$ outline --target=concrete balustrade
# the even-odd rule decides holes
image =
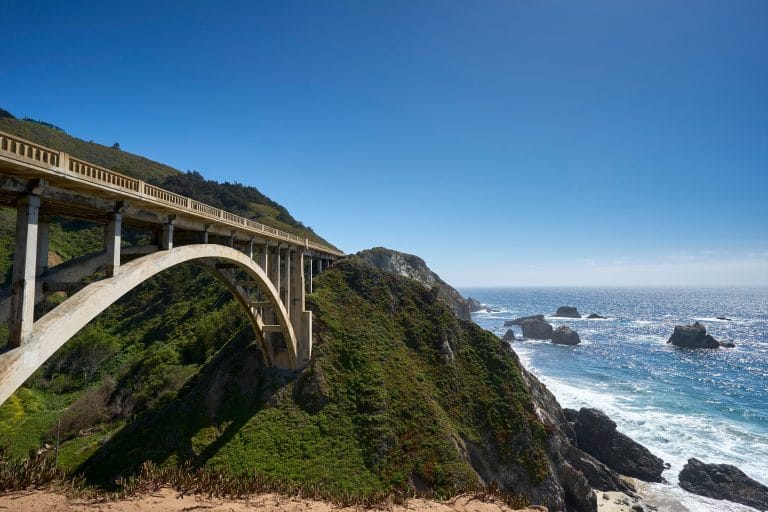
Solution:
[[[271,238],[303,244],[305,248],[324,252],[339,258],[343,253],[332,247],[311,241],[307,238],[294,235],[188,198],[142,181],[73,157],[63,152],[59,152],[33,143],[12,135],[0,131],[0,163],[4,159],[31,161],[41,165],[36,169],[24,169],[26,175],[34,173],[36,177],[51,179],[61,184],[61,178],[72,177],[85,181],[76,185],[90,184],[95,186],[93,193],[112,192],[111,197],[121,199],[128,202],[136,201],[153,203],[173,207],[177,214],[185,213],[198,217],[236,226],[249,233],[267,235]]]

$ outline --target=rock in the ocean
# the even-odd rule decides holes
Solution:
[[[578,413],[572,412],[565,413],[569,420],[575,420],[573,424],[576,435],[576,446],[618,473],[627,476],[650,482],[663,482],[662,473],[665,468],[663,459],[655,456],[646,448],[622,433],[616,430],[616,424],[602,412],[596,409],[582,408]]]
[[[521,325],[523,321],[528,320],[539,320],[544,321],[544,314],[537,314],[539,315],[534,315],[522,317],[517,318],[513,320],[507,320],[504,322],[504,326]]]
[[[717,348],[721,345],[717,340],[710,335],[706,333],[706,328],[698,322],[691,325],[676,325],[674,329],[673,333],[667,342],[675,346],[687,348]]]
[[[558,317],[577,318],[581,318],[581,316],[578,312],[576,307],[568,306],[560,306],[554,316]]]
[[[553,331],[551,339],[553,343],[567,345],[576,345],[580,343],[580,338],[577,332],[569,327],[565,326],[561,326]]]
[[[695,458],[690,458],[679,475],[679,485],[687,491],[719,500],[726,500],[738,503],[764,511],[768,511],[768,487],[752,479],[735,466],[724,464],[707,464]]]
[[[549,323],[542,319],[526,319],[521,322],[522,333],[524,338],[546,340],[552,338],[553,328]]]
[[[516,337],[514,331],[510,329],[508,329],[504,335],[502,339],[504,340],[502,341],[515,341]]]
[[[590,319],[605,319],[608,318],[597,313],[592,313],[585,318]]]
[[[728,321],[732,321],[731,319],[723,316],[719,316],[715,318],[718,320]]]
[[[735,348],[735,344],[734,342],[726,341],[721,341],[723,342],[719,342],[720,347],[727,348]]]

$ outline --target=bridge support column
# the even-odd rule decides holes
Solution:
[[[303,270],[304,266],[304,251],[301,250],[291,251],[290,258],[294,269],[302,269],[302,271],[296,271],[292,273],[289,285],[291,296],[290,302],[286,304],[290,317],[297,343],[297,365],[300,369],[309,362],[312,350],[312,313],[309,311],[305,311],[305,279]]]
[[[40,276],[48,270],[49,229],[49,219],[45,216],[38,216],[38,234],[37,245],[36,268],[36,275]]]
[[[250,259],[254,259],[254,247],[255,239],[251,238],[248,242],[247,251],[247,253]]]
[[[281,250],[279,244],[270,251],[271,253],[269,259],[268,276],[272,282],[276,290],[278,290],[278,295],[280,294],[281,278]]]
[[[168,222],[164,223],[162,227],[161,250],[171,250],[173,247],[173,243],[174,223],[175,219],[170,219]]]
[[[314,271],[313,273],[314,267],[314,263],[312,258],[310,258],[307,266],[308,268],[307,273],[308,271],[308,278],[307,289],[309,293],[313,293],[313,283]]]
[[[285,263],[284,272],[285,270],[283,290],[281,296],[289,317],[291,317],[291,310],[290,306],[291,302],[291,289],[292,285],[291,281],[292,267],[292,253],[295,253],[289,246],[286,250],[284,259]]]
[[[268,272],[268,268],[269,258],[268,254],[269,252],[269,244],[270,243],[266,242],[261,249],[261,252],[259,264],[264,272]]]
[[[22,197],[18,200],[17,208],[16,234],[13,273],[12,271],[11,310],[9,322],[9,331],[8,346],[13,348],[18,347],[31,335],[34,318],[34,313],[36,261],[38,250],[38,216],[40,204],[40,195],[31,194]]]
[[[209,234],[208,232],[211,226],[207,224],[205,226],[205,230],[201,232],[200,233],[200,243],[205,244],[209,243],[208,242],[208,238]]]
[[[234,248],[235,244],[235,233],[237,233],[233,230],[227,240],[227,245],[232,248]]]
[[[107,277],[114,277],[120,265],[121,237],[122,215],[121,211],[116,211],[108,214],[108,221],[105,230],[106,267],[106,273]]]

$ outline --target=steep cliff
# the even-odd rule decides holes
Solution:
[[[78,468],[93,482],[107,484],[132,473],[147,459],[163,464],[191,463],[245,476],[252,475],[355,495],[414,490],[444,495],[490,483],[529,503],[546,505],[552,510],[596,511],[595,497],[588,481],[572,462],[574,453],[589,458],[571,446],[566,434],[567,422],[554,397],[523,368],[507,344],[472,323],[458,319],[434,293],[416,281],[377,269],[358,257],[342,259],[316,279],[310,302],[315,314],[316,342],[312,363],[300,373],[283,372],[264,368],[259,350],[243,336],[229,343],[170,401],[143,414],[115,434]],[[604,467],[604,473],[619,478]]]
[[[380,269],[400,275],[417,281],[430,288],[436,287],[439,299],[449,305],[458,317],[464,320],[471,320],[471,307],[469,301],[462,296],[457,290],[441,279],[439,275],[432,271],[427,265],[423,259],[417,256],[381,247],[376,247],[371,249],[360,251],[357,255]]]

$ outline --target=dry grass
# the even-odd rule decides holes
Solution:
[[[13,459],[7,456],[7,449],[0,447],[0,492],[4,493],[21,490],[53,488],[70,496],[109,501],[154,492],[165,487],[173,489],[183,495],[197,495],[210,497],[239,499],[260,494],[276,494],[291,497],[325,501],[341,506],[369,507],[400,504],[411,498],[443,499],[469,495],[480,501],[500,501],[512,508],[523,508],[529,504],[522,498],[505,494],[494,485],[465,489],[457,489],[448,496],[437,496],[432,493],[420,493],[412,489],[397,492],[362,495],[335,492],[331,493],[319,486],[297,485],[256,475],[251,478],[242,478],[206,468],[193,468],[188,465],[177,467],[159,467],[151,462],[145,462],[137,475],[119,481],[119,490],[111,492],[87,485],[81,477],[67,475],[56,466],[54,459],[50,454],[33,455],[25,459]]]

